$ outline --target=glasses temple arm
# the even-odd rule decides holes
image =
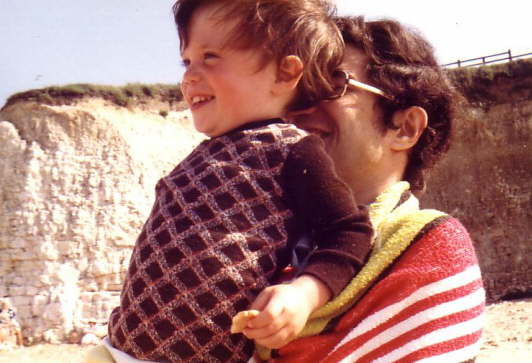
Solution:
[[[347,82],[350,85],[357,88],[362,89],[367,91],[384,97],[390,99],[390,97],[383,91],[378,88],[375,87],[355,80],[351,78],[349,78]]]

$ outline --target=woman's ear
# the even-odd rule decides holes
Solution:
[[[290,91],[295,90],[302,76],[303,72],[303,63],[299,57],[294,55],[290,55],[283,58],[280,62],[278,68],[276,83],[276,87],[277,86]]]
[[[391,130],[393,134],[393,138],[391,141],[391,149],[395,151],[404,151],[412,148],[415,146],[423,132],[427,128],[428,122],[428,116],[426,111],[422,107],[416,106],[411,106],[409,108],[395,112],[392,119],[393,124],[395,127]]]

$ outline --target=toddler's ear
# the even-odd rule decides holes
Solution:
[[[287,83],[292,88],[296,88],[298,83],[302,76],[303,72],[303,63],[299,57],[294,55],[290,55],[283,58],[280,62],[278,69],[277,78],[276,82]]]

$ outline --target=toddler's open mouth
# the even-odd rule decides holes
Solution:
[[[195,96],[191,98],[191,100],[190,104],[192,108],[196,108],[214,99],[216,97],[212,96]]]

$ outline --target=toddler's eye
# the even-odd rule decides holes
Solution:
[[[206,64],[211,64],[215,62],[219,57],[217,54],[210,52],[205,52],[203,58],[204,58],[204,62],[208,63]]]

